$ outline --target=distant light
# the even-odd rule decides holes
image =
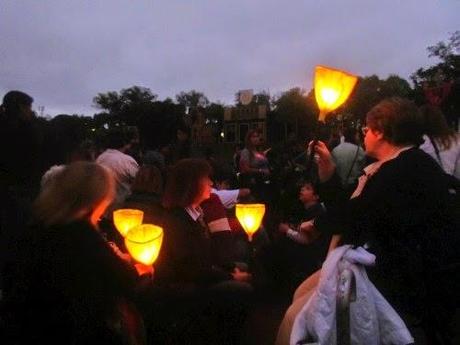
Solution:
[[[94,128],[92,128],[91,131],[94,132],[97,130]]]
[[[221,132],[220,135],[223,139],[225,136],[224,132]]]

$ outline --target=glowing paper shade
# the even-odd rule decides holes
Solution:
[[[144,213],[143,211],[135,209],[120,209],[113,212],[113,219],[115,226],[124,238],[130,229],[134,227],[142,224]]]
[[[236,216],[243,228],[247,234],[250,242],[254,234],[259,228],[263,217],[265,212],[265,204],[236,204]]]
[[[151,224],[142,224],[130,229],[125,238],[125,245],[132,258],[141,263],[147,265],[152,265],[158,257],[163,239],[163,230],[161,227]]]
[[[347,100],[357,82],[357,77],[346,72],[339,70],[323,66],[316,66],[315,71],[315,80],[314,82],[315,96],[320,112],[319,121],[324,122],[326,114],[336,109]]]

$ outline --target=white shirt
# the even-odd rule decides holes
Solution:
[[[437,163],[441,166],[446,173],[454,176],[460,180],[460,138],[458,137],[456,142],[452,143],[451,147],[447,150],[441,150],[438,144],[439,154],[441,161],[437,157],[435,149],[431,141],[428,136],[423,135],[424,142],[419,148],[428,154],[435,159]]]

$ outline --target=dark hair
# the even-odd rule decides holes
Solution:
[[[125,132],[120,128],[111,128],[107,133],[105,139],[105,147],[111,149],[119,149],[126,145],[127,144],[127,140],[125,134]]]
[[[356,144],[356,137],[357,131],[355,128],[351,127],[346,127],[343,133],[343,134],[345,142]]]
[[[434,106],[430,105],[425,105],[420,108],[420,113],[423,123],[423,132],[435,141],[442,149],[447,150],[458,140],[456,132],[448,126],[446,119],[439,107]]]
[[[17,116],[21,110],[21,106],[31,106],[33,102],[33,98],[24,92],[13,90],[5,94],[3,99],[2,110],[7,116]]]
[[[251,129],[246,133],[245,140],[245,147],[248,148],[251,143],[250,142],[251,137],[255,134],[261,135],[259,134],[261,134],[259,130],[257,129]]]
[[[310,185],[316,195],[318,195],[318,184],[313,182],[312,180],[306,179],[302,179],[304,180],[300,180],[297,185],[298,185],[299,190],[303,187],[307,185]]]
[[[184,207],[190,206],[196,199],[199,195],[200,191],[200,181],[201,179],[210,175],[212,171],[211,167],[206,160],[202,159],[189,158],[178,161],[169,171],[163,197],[162,203],[165,208]]]
[[[161,172],[159,168],[153,165],[146,164],[141,166],[137,173],[133,183],[131,187],[132,192],[149,193],[154,193],[160,195],[162,194],[163,184],[163,180]]]
[[[372,129],[381,131],[385,140],[395,145],[419,145],[422,141],[423,130],[422,129],[422,121],[415,103],[409,100],[397,97],[393,97],[382,101],[372,108],[366,115],[367,125]]]

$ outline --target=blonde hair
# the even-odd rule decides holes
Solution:
[[[89,220],[94,209],[102,203],[106,198],[113,199],[115,194],[115,186],[113,177],[110,171],[102,166],[95,163],[81,161],[70,164],[57,174],[41,192],[34,203],[34,213],[37,220],[48,226],[60,224],[64,224],[81,219],[87,219]]]

